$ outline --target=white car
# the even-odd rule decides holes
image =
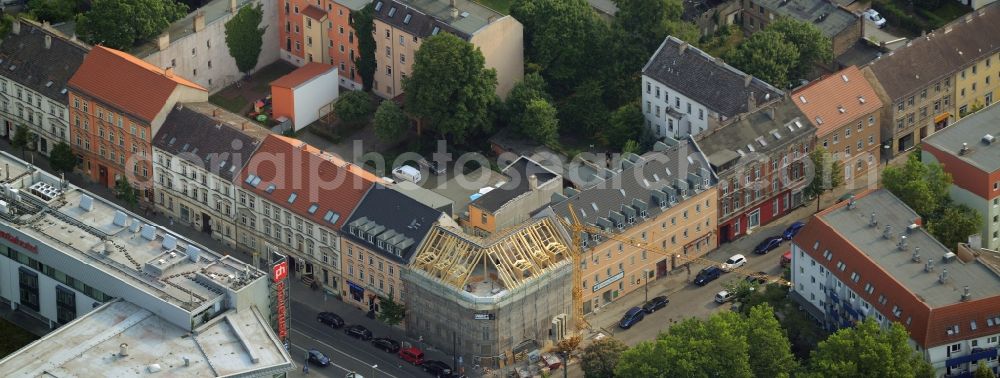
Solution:
[[[863,13],[864,18],[870,21],[875,24],[879,28],[883,28],[886,24],[886,19],[881,16],[875,9],[869,9]]]
[[[725,290],[718,292],[715,297],[715,302],[719,303],[721,304],[729,301],[733,299],[734,295],[734,294],[729,292]]]
[[[736,254],[731,257],[725,262],[720,265],[720,269],[726,272],[730,272],[735,269],[741,267],[746,264],[747,260],[744,255],[740,254]]]

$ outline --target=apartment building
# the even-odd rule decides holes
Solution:
[[[69,121],[67,83],[82,62],[89,48],[64,36],[47,25],[24,19],[15,19],[8,34],[0,46],[0,64],[5,68],[0,71],[0,135],[10,139],[14,137],[17,127],[24,125],[31,134],[27,148],[36,150],[47,157],[53,146],[60,142],[69,142]],[[59,62],[50,64],[37,64],[40,62]]]
[[[261,6],[262,20],[259,27],[263,29],[262,46],[254,71],[264,68],[279,59],[279,51],[269,47],[278,45],[278,8],[277,1],[260,0],[211,0],[204,3],[200,8],[194,9],[185,17],[172,23],[164,32],[154,39],[129,50],[128,52],[157,67],[173,69],[175,73],[206,89],[211,93],[215,93],[243,78],[246,73],[240,71],[227,46],[225,25],[244,7]]]
[[[783,95],[782,91],[737,69],[673,36],[668,36],[642,69],[642,104],[647,126],[658,137],[668,137],[680,139],[728,124],[738,115],[748,113],[777,100]]]
[[[523,25],[511,16],[502,14],[470,0],[411,0],[407,1],[385,0],[374,0],[374,25],[377,68],[374,78],[373,91],[383,98],[393,98],[403,93],[402,81],[412,72],[413,58],[423,39],[444,32],[452,33],[477,47],[485,58],[485,67],[495,69],[497,74],[496,94],[503,98],[523,76]]]
[[[279,14],[280,37],[279,38],[281,58],[298,66],[302,66],[310,62],[326,63],[338,67],[340,75],[340,86],[356,90],[362,89],[362,82],[354,62],[358,54],[357,39],[352,23],[352,12],[360,11],[373,0],[324,0],[320,1],[300,0],[283,0]]]
[[[972,246],[1000,250],[1000,140],[1000,107],[992,105],[959,121],[954,125],[926,139],[921,154],[922,161],[928,163],[939,162],[952,177],[952,183],[949,189],[950,198],[956,203],[968,206],[980,214],[983,223],[979,235],[981,244]]]
[[[936,240],[923,228],[920,216],[884,188],[861,193],[854,200],[841,202],[813,216],[792,242],[791,280],[794,285],[791,295],[830,330],[847,327],[859,321],[871,319],[886,327],[895,322],[905,327],[910,335],[910,345],[934,367],[937,376],[965,376],[983,359],[991,369],[996,369],[998,338],[1000,334],[1000,266],[994,252],[983,251],[979,256],[967,251],[954,253]]]
[[[928,136],[945,128],[959,118],[979,100],[984,106],[987,93],[991,101],[996,90],[1000,47],[993,36],[1000,34],[1000,5],[990,5],[958,19],[937,30],[908,42],[906,46],[884,55],[867,66],[861,71],[872,84],[883,103],[881,134],[884,144],[892,147],[886,150],[892,156],[911,148]],[[987,81],[986,76],[994,76]]]
[[[844,183],[850,188],[877,183],[878,175],[877,168],[880,163],[881,142],[879,120],[882,104],[874,90],[855,65],[810,83],[792,93],[791,99],[806,117],[816,128],[816,147],[821,146],[832,155],[832,160],[841,162],[843,169]]]
[[[864,22],[857,14],[843,7],[836,2],[824,0],[740,0],[742,7],[743,30],[749,34],[765,29],[768,24],[782,17],[787,17],[813,25],[821,31],[823,35],[830,39],[833,56],[837,57],[845,52],[864,36],[863,32]]]
[[[468,216],[462,218],[463,223],[469,233],[480,236],[487,236],[520,224],[529,219],[531,213],[549,203],[553,195],[562,192],[562,176],[554,172],[525,156],[520,156],[503,169],[504,183],[468,203]]]
[[[236,187],[234,180],[259,145],[259,141],[241,130],[224,123],[208,114],[204,114],[190,107],[180,104],[171,110],[153,141],[153,154],[155,206],[179,223],[195,228],[230,246],[236,246]]]
[[[579,192],[571,189],[556,203],[546,210],[561,218],[571,219],[575,216],[580,222],[618,236],[617,240],[598,233],[586,233],[581,239],[581,282],[574,283],[582,288],[583,314],[590,313],[636,290],[641,293],[650,281],[662,278],[686,261],[676,261],[673,257],[699,258],[717,246],[715,234],[717,214],[717,180],[709,165],[708,160],[690,139],[685,139],[640,156],[632,154],[623,159],[621,170],[605,182]],[[621,240],[633,240],[649,248],[633,245]],[[663,253],[651,252],[650,247]]]
[[[434,225],[455,226],[450,217],[390,188],[376,184],[365,195],[342,228],[342,250],[347,250],[341,269],[344,274],[343,287],[348,288],[349,295],[343,301],[362,310],[378,313],[381,300],[387,298],[397,303],[405,303],[401,274],[407,267],[426,236]]]
[[[336,292],[341,292],[341,243],[340,232],[346,220],[368,190],[379,179],[359,166],[350,163],[298,140],[271,134],[266,137],[237,177],[238,181],[236,212],[238,245],[253,251],[277,250],[288,253],[290,272],[309,282],[315,282]],[[345,288],[341,295],[348,296]]]
[[[125,178],[134,186],[144,191],[143,198],[152,203],[152,154],[151,141],[177,102],[207,102],[208,94],[205,88],[174,74],[171,68],[161,69],[126,53],[97,45],[89,52],[68,84],[70,107],[70,142],[83,164],[80,168],[89,178],[112,189],[118,179]]]
[[[782,216],[804,204],[802,189],[811,178],[807,176],[805,165],[815,137],[815,128],[791,100],[785,99],[768,107],[740,117],[729,125],[702,135],[696,142],[703,153],[708,156],[708,162],[719,179],[718,232],[719,243],[725,243],[748,234],[754,229]]]

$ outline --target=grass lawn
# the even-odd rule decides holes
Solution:
[[[250,80],[256,91],[269,92],[271,82],[295,70],[297,67],[289,63],[280,60],[265,67],[251,75]]]
[[[209,97],[209,102],[229,111],[236,114],[243,114],[243,109],[249,105],[249,101],[241,95],[237,95],[234,97],[227,97],[222,94],[227,91],[224,90]]]
[[[513,0],[474,0],[478,3],[488,7],[496,11],[506,15],[510,13],[510,7]]]
[[[37,339],[36,336],[3,319],[0,319],[0,335],[4,335],[0,340],[0,358],[5,357]]]

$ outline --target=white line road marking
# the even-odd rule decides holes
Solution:
[[[297,333],[310,339],[322,345],[359,362],[369,367],[374,364],[369,363],[357,358],[346,352],[322,341],[310,335],[304,333],[300,331],[293,327],[290,331]],[[393,378],[397,377],[381,369],[376,368],[375,370],[383,374],[380,376],[387,376]],[[305,327],[315,331],[316,329],[308,326]]]
[[[340,369],[348,373],[353,371],[335,363],[331,361],[329,365]],[[296,345],[292,345],[291,347],[299,350],[303,352],[306,352],[307,350],[301,347]],[[312,371],[312,369],[309,370]]]

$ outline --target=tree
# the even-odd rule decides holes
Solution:
[[[54,146],[50,152],[49,160],[51,167],[55,170],[63,172],[69,172],[73,170],[77,164],[77,157],[73,152],[69,144],[61,141]]]
[[[98,44],[121,50],[129,49],[140,42],[150,40],[158,35],[168,27],[170,23],[184,17],[187,12],[187,6],[172,0],[92,0],[90,11],[77,15],[76,32],[87,42],[91,44]]]
[[[985,360],[981,360],[977,362],[977,367],[974,373],[974,378],[996,378],[996,376]]]
[[[619,107],[610,117],[608,137],[608,144],[612,147],[621,150],[628,140],[638,140],[642,134],[642,130],[645,126],[645,119],[638,103],[631,103]]]
[[[821,195],[825,192],[833,189],[842,184],[843,180],[842,166],[840,161],[831,159],[831,155],[822,147],[817,147],[810,153],[810,157],[813,168],[813,176],[808,185],[803,189],[806,196],[816,198],[817,208],[817,212],[819,211]]]
[[[749,346],[745,337],[747,324],[743,317],[733,312],[714,313],[708,320],[690,318],[670,327],[667,333],[659,335],[655,341],[645,341],[622,353],[615,370],[615,377],[709,377],[714,376],[737,377],[752,377],[749,360]]]
[[[394,141],[400,138],[406,132],[407,126],[407,120],[406,116],[400,108],[391,100],[385,100],[380,104],[375,113],[374,121],[375,133],[377,138],[383,141]]]
[[[21,150],[23,156],[24,151],[28,146],[31,139],[30,132],[25,125],[18,125],[15,129],[14,135],[12,137],[11,142],[12,146]]]
[[[787,17],[782,17],[776,21],[769,24],[765,29],[775,31],[783,35],[785,41],[790,43],[797,48],[799,54],[797,64],[793,65],[789,71],[789,79],[799,79],[805,77],[812,69],[815,64],[829,62],[833,58],[831,41],[816,27],[814,23],[801,21]]]
[[[934,217],[929,221],[928,230],[936,239],[951,250],[955,250],[960,242],[967,242],[969,236],[978,233],[982,226],[982,218],[978,211],[965,205],[949,206],[944,206],[941,210],[942,215],[939,217]]]
[[[818,377],[926,377],[933,376],[933,368],[917,353],[908,344],[909,335],[902,325],[894,322],[887,328],[883,328],[872,319],[866,319],[853,327],[840,329],[825,340],[819,343],[809,362],[809,371]]]
[[[37,19],[54,23],[64,22],[73,19],[76,13],[79,4],[79,0],[29,0],[27,4],[31,14]]]
[[[624,154],[630,153],[639,154],[641,149],[638,142],[632,139],[628,139],[624,144],[621,152]]]
[[[12,15],[5,13],[0,18],[0,39],[7,37],[11,31],[12,25],[15,19]]]
[[[774,315],[774,309],[766,303],[750,308],[750,313],[747,319],[748,324],[746,337],[748,345],[752,346],[749,350],[749,362],[751,370],[755,377],[789,377],[796,366],[796,362],[791,352],[791,346],[788,338]]]
[[[948,189],[952,181],[951,176],[937,163],[925,164],[920,161],[920,151],[915,151],[910,154],[906,163],[901,167],[887,167],[883,170],[882,182],[884,187],[905,203],[922,217],[926,219],[937,211],[948,198]]]
[[[359,50],[354,62],[356,66],[363,85],[364,91],[371,91],[374,79],[374,75],[377,69],[377,64],[375,56],[376,44],[374,37],[373,8],[373,2],[369,2],[365,7],[358,11],[352,11],[351,27],[355,30],[355,34],[358,39],[358,48]]]
[[[115,191],[116,197],[122,200],[130,207],[135,207],[138,202],[138,190],[133,187],[125,177],[120,177],[115,184]]]
[[[626,32],[623,36],[628,39],[618,42],[624,44],[633,44],[647,51],[651,55],[668,34],[671,27],[671,22],[679,21],[684,10],[682,1],[678,0],[635,1],[625,0],[613,0],[618,10],[615,14],[613,22],[613,28]]]
[[[337,100],[334,105],[334,111],[337,116],[344,124],[354,126],[359,125],[367,121],[373,110],[371,100],[368,93],[361,91],[349,91]]]
[[[776,31],[766,29],[755,33],[736,49],[731,51],[725,59],[729,64],[741,70],[775,86],[783,88],[789,84],[789,74],[799,60],[799,52],[794,44],[786,40],[782,34]]]
[[[547,101],[543,99],[533,99],[527,106],[521,120],[521,131],[535,142],[542,144],[550,144],[555,142],[558,136],[558,121],[556,115],[556,109]]]
[[[581,358],[581,369],[583,370],[585,378],[604,378],[613,376],[617,364],[622,353],[628,349],[624,343],[617,339],[608,337],[595,341],[584,349]]]
[[[399,324],[404,318],[405,320],[406,310],[404,304],[398,303],[393,301],[392,298],[386,297],[380,297],[379,306],[380,310],[377,317],[381,321],[391,326]]]
[[[258,4],[241,8],[233,18],[225,23],[225,39],[229,50],[229,54],[233,57],[240,72],[248,73],[256,67],[262,47],[263,37],[266,27],[260,27],[263,18],[262,5]]]
[[[606,46],[604,42],[608,35],[608,27],[585,0],[515,0],[510,7],[511,15],[523,24],[526,61],[539,66],[547,82],[553,87],[554,93],[564,94],[587,78],[597,77],[597,69],[601,64]]]
[[[583,82],[574,89],[572,94],[557,105],[559,121],[563,125],[570,125],[567,131],[572,132],[576,130],[579,134],[602,145],[608,144],[606,128],[609,122],[610,112],[602,97],[604,93],[603,83],[595,78]]]
[[[541,75],[537,73],[530,73],[525,75],[523,80],[515,85],[508,95],[506,100],[503,104],[503,112],[499,115],[505,118],[503,121],[508,125],[518,129],[522,127],[522,118],[529,103],[539,98],[550,102],[551,98],[545,90],[546,84]]]
[[[454,141],[462,143],[467,135],[479,131],[488,131],[491,125],[490,113],[491,105],[497,101],[495,90],[497,83],[496,70],[484,68],[485,60],[480,50],[471,44],[449,33],[440,33],[424,40],[419,50],[415,53],[412,75],[403,80],[403,85],[407,98],[407,109],[443,137],[451,137]]]

